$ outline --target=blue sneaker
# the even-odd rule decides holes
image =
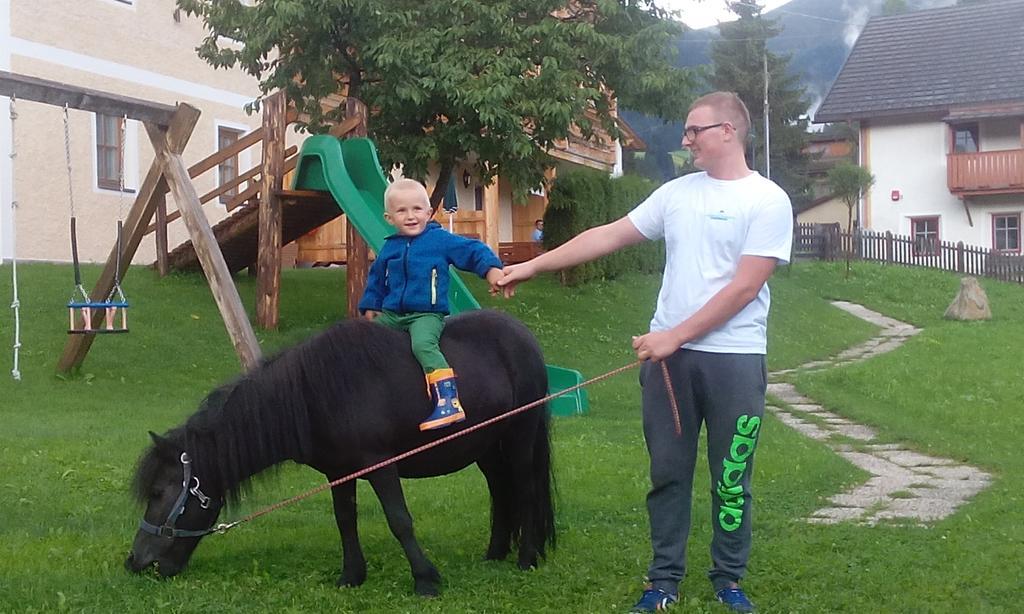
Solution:
[[[665,610],[672,604],[678,600],[677,596],[653,587],[649,587],[644,590],[641,597],[629,612],[634,613],[640,613],[653,612]]]
[[[735,612],[746,613],[754,612],[755,608],[746,596],[742,589],[738,587],[728,587],[718,591],[716,595],[719,601]]]

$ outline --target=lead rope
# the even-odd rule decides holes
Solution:
[[[11,306],[14,316],[13,364],[11,375],[15,381],[21,381],[21,373],[19,369],[19,357],[21,347],[20,336],[20,303],[18,291],[16,231],[16,214],[18,203],[16,199],[14,175],[15,162],[17,154],[15,129],[17,117],[16,104],[16,98],[13,94],[10,99],[11,147],[9,156],[11,160],[10,165],[12,170],[11,193],[11,224],[12,230],[11,235],[12,257],[12,290],[13,294]]]
[[[660,361],[664,381],[673,415],[676,438],[681,437],[682,432],[681,427],[679,411],[670,376],[666,362],[664,360]]]
[[[641,365],[644,361],[638,360],[560,391],[549,395],[452,434],[430,442],[322,485],[249,514],[241,519],[228,523],[222,523],[208,530],[206,534],[215,533],[223,534],[237,526],[346,482],[356,479],[419,453],[435,447],[533,408],[546,402]],[[678,436],[679,434],[679,421],[674,393],[668,380],[666,379],[673,411],[676,412],[675,420]],[[667,368],[663,371],[667,378]]]

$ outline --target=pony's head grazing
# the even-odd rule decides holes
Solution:
[[[309,457],[312,446],[308,399],[310,389],[319,389],[327,381],[332,383],[319,393],[325,395],[338,384],[344,385],[344,369],[329,373],[337,367],[336,355],[352,356],[354,348],[371,348],[370,354],[379,351],[372,332],[377,329],[347,322],[269,360],[251,372],[211,392],[184,424],[161,436],[150,432],[153,442],[139,460],[131,487],[136,499],[145,509],[131,552],[125,564],[130,571],[139,572],[155,565],[160,576],[172,576],[183,570],[202,536],[212,527],[224,505],[236,502],[253,476],[288,459],[302,462]]]

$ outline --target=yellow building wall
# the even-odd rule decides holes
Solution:
[[[5,58],[11,72],[169,105],[184,101],[200,109],[202,114],[182,157],[189,166],[216,151],[219,125],[246,132],[261,125],[260,115],[247,115],[242,106],[259,95],[256,81],[239,70],[215,70],[197,57],[194,49],[204,37],[201,21],[181,14],[175,19],[175,0],[137,0],[130,6],[111,0],[48,0],[44,2],[11,1],[8,32],[1,32],[10,54]],[[18,100],[15,126],[17,155],[13,181],[19,203],[16,229],[18,258],[28,260],[70,261],[69,221],[70,209],[64,147],[63,108]],[[127,216],[135,195],[96,187],[95,114],[71,109],[69,117],[73,201],[78,225],[79,255],[84,262],[103,262],[115,241],[117,218]],[[136,189],[150,168],[154,153],[143,125],[129,119],[125,147],[125,186]],[[149,234],[143,241],[133,263],[150,264],[155,258],[155,237]],[[200,196],[218,185],[216,167],[194,180]],[[189,238],[180,219],[169,226],[169,243],[172,248]],[[258,145],[239,155],[239,173],[260,162]],[[215,200],[203,206],[212,225],[227,215],[226,208]],[[172,196],[168,195],[168,211],[176,210]],[[301,140],[296,134],[289,134],[290,145]]]

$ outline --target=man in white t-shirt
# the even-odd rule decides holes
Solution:
[[[745,573],[751,542],[751,478],[753,458],[763,414],[766,385],[766,328],[770,297],[766,283],[778,263],[788,261],[792,236],[792,207],[784,190],[747,167],[744,152],[750,121],[746,107],[734,93],[715,92],[695,100],[688,113],[682,143],[691,150],[694,165],[702,171],[667,182],[621,220],[587,230],[561,246],[520,265],[505,267],[505,278],[497,283],[512,297],[517,284],[541,272],[559,270],[591,260],[644,240],[665,239],[667,256],[662,284],[649,333],[633,338],[633,348],[644,363],[641,373],[644,433],[650,456],[651,490],[647,498],[653,553],[647,586],[632,612],[661,611],[678,600],[678,585],[685,574],[693,479],[701,424],[707,426],[708,458],[712,481],[712,567],[708,574],[718,599],[737,612],[754,610],[738,583]],[[677,436],[659,361],[666,362],[679,407],[682,435]]]

